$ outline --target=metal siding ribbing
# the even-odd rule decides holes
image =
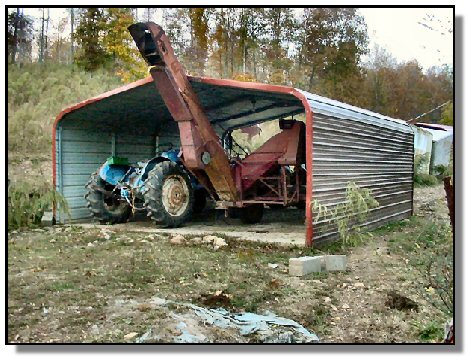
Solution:
[[[391,221],[406,218],[412,214],[413,200],[413,143],[414,137],[412,131],[405,125],[394,123],[390,127],[388,119],[369,121],[366,117],[359,119],[342,114],[341,118],[330,115],[334,112],[334,108],[330,108],[328,112],[314,113],[313,130],[313,150],[312,199],[331,209],[345,201],[345,193],[348,182],[353,182],[362,188],[369,188],[380,206],[373,210],[363,225],[369,228],[377,227]],[[315,222],[316,215],[314,212],[313,238],[316,245],[329,240],[336,240],[339,236],[335,225],[331,219],[319,219]]]
[[[56,176],[58,180],[56,186],[57,190],[61,192],[68,202],[71,220],[76,221],[91,219],[84,197],[85,193],[85,186],[91,173],[95,172],[108,157],[112,155],[113,145],[113,133],[107,133],[73,128],[61,127],[56,136]],[[115,133],[115,155],[129,158],[130,163],[140,161],[154,157],[156,147],[155,136],[146,136],[130,135],[126,133]],[[66,222],[69,218],[59,212],[58,217],[59,222]],[[161,141],[167,141],[167,137],[161,137]],[[174,145],[179,147],[179,142]],[[172,142],[176,141],[171,137]]]

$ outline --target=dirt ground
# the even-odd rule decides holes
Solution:
[[[215,233],[227,237],[236,238],[240,240],[258,241],[268,243],[273,243],[281,245],[292,245],[303,246],[305,243],[304,211],[295,208],[283,209],[265,209],[263,218],[260,223],[249,225],[242,224],[239,219],[225,218],[223,211],[211,210],[209,205],[209,209],[200,214],[194,215],[192,220],[183,227],[179,228],[162,228],[157,226],[146,218],[144,214],[138,214],[127,223],[123,224],[109,225],[98,225],[93,223],[79,224],[85,228],[100,228],[162,234],[180,234],[184,236],[199,236],[210,235]]]
[[[116,226],[74,225],[10,232],[8,240],[8,341],[14,342],[176,342],[185,331],[191,331],[194,341],[225,342],[261,342],[256,336],[242,336],[235,331],[208,326],[191,312],[187,304],[193,304],[207,308],[222,307],[232,312],[252,312],[260,314],[269,311],[297,322],[319,337],[321,342],[361,343],[380,342],[441,342],[443,325],[450,316],[439,302],[439,297],[423,271],[435,243],[451,244],[444,191],[442,186],[415,189],[415,216],[363,235],[358,245],[344,248],[336,244],[320,249],[306,249],[301,246],[304,240],[303,218],[293,210],[288,213],[269,211],[263,223],[246,229],[234,220],[217,219],[212,226],[203,224],[204,218],[196,219],[190,226],[172,231],[155,229],[150,223],[138,221]],[[312,274],[299,278],[288,275],[288,258],[322,253],[346,254],[348,259],[347,272]],[[200,239],[207,234],[216,235],[228,244],[217,249]],[[184,236],[179,242],[175,240],[176,233]],[[183,321],[188,328],[179,327]],[[288,223],[297,218],[297,223]]]

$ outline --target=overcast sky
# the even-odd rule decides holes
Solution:
[[[453,14],[452,9],[428,8],[362,8],[358,11],[363,15],[367,24],[371,49],[377,44],[390,52],[399,62],[416,59],[424,69],[445,64],[452,64],[453,56],[453,35],[451,31],[453,22]],[[67,15],[64,9],[50,9],[54,24]],[[25,14],[39,18],[41,12],[37,9],[25,9]],[[156,12],[154,21],[161,21],[161,12]]]
[[[435,65],[452,64],[453,60],[453,35],[452,31],[453,21],[453,9],[425,8],[419,8],[415,9],[407,8],[402,9],[396,8],[385,9],[379,8],[364,8],[359,10],[367,22],[371,50],[375,43],[386,49],[399,61],[404,61],[416,59],[425,69]]]

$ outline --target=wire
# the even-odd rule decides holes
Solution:
[[[446,105],[452,101],[450,100],[436,107],[431,110],[420,115],[407,121],[407,123],[415,123],[418,119],[423,117]]]

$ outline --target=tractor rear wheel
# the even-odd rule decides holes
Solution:
[[[241,209],[241,212],[240,217],[242,222],[246,224],[254,224],[260,222],[263,216],[264,206],[263,204],[253,204]]]
[[[106,195],[106,191],[112,191],[113,186],[107,183],[99,176],[98,172],[96,172],[91,175],[86,187],[87,191],[85,195],[85,198],[87,202],[87,206],[94,218],[98,220],[102,224],[106,224],[108,223],[113,224],[126,222],[129,218],[131,214],[131,207],[126,201],[113,196]]]
[[[148,216],[158,224],[168,227],[179,227],[190,219],[193,211],[194,201],[194,193],[189,176],[183,168],[174,162],[169,161],[165,161],[158,164],[151,170],[145,183],[144,195],[145,205],[148,211]]]

